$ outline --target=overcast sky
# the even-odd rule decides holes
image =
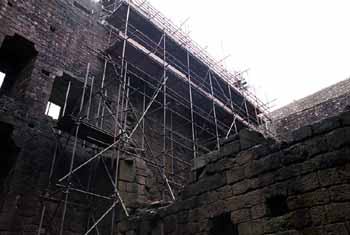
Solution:
[[[208,51],[219,60],[230,54],[225,64],[229,70],[242,70],[249,69],[246,79],[256,89],[259,96],[266,101],[273,101],[274,108],[282,106],[344,79],[350,77],[350,13],[350,1],[332,0],[219,0],[212,1],[185,0],[149,0],[153,5],[178,25],[190,16],[185,28],[191,31],[190,36],[202,46],[208,46]]]

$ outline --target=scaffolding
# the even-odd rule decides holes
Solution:
[[[218,62],[211,58],[206,51],[190,39],[186,34],[147,2],[119,0],[104,6],[101,21],[109,36],[107,49],[103,52],[94,52],[104,61],[101,82],[98,86],[95,78],[90,75],[90,64],[87,65],[81,96],[77,111],[74,116],[66,113],[67,105],[71,90],[71,81],[67,86],[62,116],[59,121],[55,133],[62,137],[61,131],[68,133],[66,145],[73,139],[68,171],[55,182],[52,180],[58,156],[58,150],[63,148],[59,140],[56,146],[49,176],[49,189],[44,196],[44,200],[54,201],[62,205],[58,235],[64,235],[68,206],[76,204],[71,198],[73,193],[87,196],[90,207],[94,207],[93,198],[106,201],[106,209],[95,218],[95,213],[89,212],[85,235],[92,233],[100,234],[99,224],[110,215],[110,234],[115,234],[116,207],[120,208],[125,216],[129,216],[129,211],[118,188],[120,163],[123,154],[144,160],[149,168],[153,168],[163,182],[161,199],[176,200],[176,194],[186,182],[186,175],[190,170],[192,159],[214,150],[220,150],[222,139],[236,133],[243,128],[250,128],[259,131],[269,119],[266,105],[247,89],[241,73],[230,73]],[[94,191],[89,186],[93,174],[97,174],[95,162],[101,162],[111,188],[109,195]],[[82,140],[82,147],[92,149],[93,154],[82,162],[77,162],[76,155],[77,147]],[[82,170],[90,167],[87,188],[73,180]],[[38,233],[41,234],[45,216],[47,216],[47,204],[43,203]],[[92,115],[93,98],[97,99],[96,113]],[[59,191],[63,195],[62,199],[53,198]],[[107,127],[106,120],[112,120]],[[155,148],[155,141],[160,147]]]

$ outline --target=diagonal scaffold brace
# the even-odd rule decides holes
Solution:
[[[165,85],[167,80],[168,80],[168,77],[163,77],[163,78],[158,88],[154,93],[147,107],[144,111],[140,118],[132,130],[129,135],[125,132],[119,134],[118,137],[123,137],[121,136],[126,135],[125,143],[129,142],[142,122],[153,103]],[[110,149],[118,144],[122,138],[118,138],[115,142],[110,145],[83,163],[73,169],[70,170],[70,172],[58,180],[60,182],[64,181],[66,179],[70,178],[73,174],[99,157],[104,153]],[[85,234],[86,235],[90,233],[103,219],[117,204],[119,202],[121,203],[124,210],[124,211],[128,217],[129,215],[118,191],[116,191],[116,198],[112,205],[96,222]]]

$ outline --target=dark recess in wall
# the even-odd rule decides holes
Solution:
[[[266,203],[268,210],[269,214],[271,217],[275,217],[283,215],[289,212],[287,203],[286,196],[282,195],[277,195],[266,199]]]
[[[219,215],[212,218],[209,223],[210,223],[209,227],[210,225],[209,235],[238,235],[238,230],[237,226],[232,223],[231,218],[231,214],[229,213],[225,213],[220,215]]]
[[[26,79],[30,77],[35,59],[38,54],[32,42],[17,34],[13,36],[6,36],[0,49],[0,71],[6,74],[3,84],[0,91],[0,95],[5,94],[9,96],[15,96],[19,89],[14,89],[19,86]]]
[[[12,139],[13,126],[10,124],[2,122],[0,122],[0,142],[2,143],[2,147],[0,149],[0,195],[6,192],[7,190],[7,183],[6,183],[11,172],[16,162],[17,158],[17,156],[20,150],[16,145]],[[0,201],[0,210],[2,206],[2,201]]]

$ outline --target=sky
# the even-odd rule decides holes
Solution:
[[[249,71],[244,75],[251,88],[264,102],[268,103],[272,110],[304,97],[350,76],[350,32],[349,28],[350,18],[350,2],[339,0],[220,0],[213,1],[182,0],[149,0],[149,2],[178,25],[182,23],[188,18],[183,28],[194,40],[207,49],[210,54],[218,60],[230,56],[223,63],[229,71]]]

